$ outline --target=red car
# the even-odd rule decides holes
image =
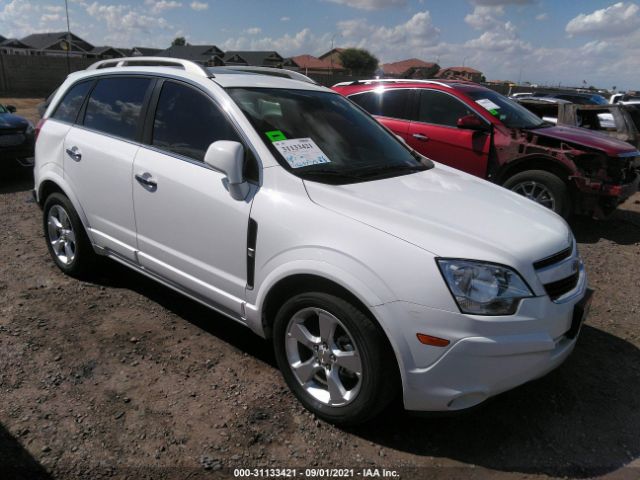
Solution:
[[[603,217],[614,211],[617,206],[638,190],[640,154],[634,146],[606,135],[577,127],[557,126],[548,123],[518,104],[491,90],[476,84],[457,81],[446,82],[419,80],[370,80],[336,84],[333,89],[365,109],[414,149],[429,158],[494,182],[532,199],[566,217],[573,213]]]

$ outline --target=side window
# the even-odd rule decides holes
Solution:
[[[207,149],[211,143],[220,140],[240,141],[238,136],[226,118],[209,97],[190,87],[173,82],[167,81],[163,85],[157,105],[153,127],[152,145],[164,150],[185,156],[202,162]]]
[[[70,123],[74,123],[77,119],[78,113],[93,82],[91,81],[86,81],[77,84],[70,88],[61,100],[51,118]]]
[[[140,115],[146,92],[152,80],[146,78],[126,77],[124,78],[107,78],[99,80],[92,92],[87,106],[84,121],[84,126],[112,135],[132,140],[136,137]]]
[[[388,89],[382,92],[368,92],[351,96],[349,98],[373,115],[377,115],[382,116],[401,119],[410,119],[408,113],[407,102],[412,90],[406,89]]]
[[[421,90],[420,95],[418,121],[438,125],[442,125],[452,127],[457,127],[457,120],[465,115],[475,114],[472,110],[459,100],[447,94],[432,90]]]

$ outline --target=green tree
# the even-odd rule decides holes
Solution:
[[[340,54],[340,61],[343,67],[349,70],[354,74],[359,74],[364,75],[373,74],[377,68],[379,62],[377,58],[368,51],[364,49],[350,48],[343,50]]]
[[[181,37],[177,37],[172,41],[171,46],[183,46],[188,45],[184,36],[179,36]]]

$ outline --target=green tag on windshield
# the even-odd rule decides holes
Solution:
[[[269,139],[272,142],[286,140],[286,136],[279,130],[275,130],[271,131],[265,132],[265,134]]]
[[[494,109],[490,109],[489,111],[492,115],[497,116],[499,114],[498,110]]]

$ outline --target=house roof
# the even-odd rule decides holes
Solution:
[[[152,56],[157,56],[179,58],[200,62],[205,62],[216,56],[222,57],[223,53],[216,45],[185,45],[183,46],[175,45],[157,52]]]
[[[332,54],[344,52],[343,51],[347,49],[345,48],[340,48],[336,47],[326,52],[318,57],[320,59],[324,59],[327,57],[332,55]]]
[[[224,54],[223,61],[231,63],[246,63],[247,65],[258,66],[271,66],[275,62],[283,63],[284,58],[275,51],[228,51]]]
[[[384,64],[383,63],[382,68],[386,74],[393,74],[400,75],[406,72],[412,68],[433,68],[438,65],[432,62],[428,62],[415,58],[411,58],[405,60]]]
[[[4,36],[0,35],[0,42],[4,42],[6,39]]]
[[[120,50],[110,46],[96,46],[88,53],[99,55],[103,54],[111,50],[116,54],[125,55],[125,53]]]
[[[146,47],[135,47],[135,46],[131,49],[129,49],[130,53],[134,50],[138,51],[143,56],[153,56],[157,54],[163,50],[161,49]]]
[[[342,70],[344,69],[341,65],[335,64],[332,65],[330,61],[323,60],[311,55],[298,55],[290,58],[302,69],[325,70]]]
[[[21,41],[32,48],[41,50],[46,49],[51,46],[62,40],[66,40],[67,36],[67,32],[50,32],[48,33],[37,33],[29,35],[21,39]],[[74,34],[70,32],[71,43],[85,51],[89,51],[95,48],[91,44]]]
[[[5,39],[1,41],[0,42],[0,46],[10,47],[17,48],[23,48],[27,49],[32,48],[28,45],[15,38],[8,38],[10,39]]]
[[[460,66],[456,66],[458,67],[448,67],[440,70],[439,74],[440,73],[448,71],[464,73],[483,73],[471,67]]]

